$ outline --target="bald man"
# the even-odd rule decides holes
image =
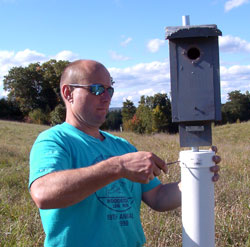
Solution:
[[[123,139],[112,135],[99,129],[106,117],[114,90],[109,72],[101,63],[90,60],[78,60],[68,65],[62,74],[60,84],[61,95],[65,103],[66,109],[66,118],[65,122],[41,133],[35,141],[30,154],[30,176],[29,187],[32,198],[40,211],[41,218],[46,237],[44,246],[64,246],[75,247],[82,246],[95,247],[144,246],[145,238],[140,220],[140,206],[142,200],[154,210],[163,211],[175,209],[181,205],[181,198],[180,183],[163,184],[156,178],[162,171],[166,173],[167,169],[166,163],[154,154],[149,152],[138,152],[136,148]],[[214,172],[213,180],[217,182],[219,166],[215,165],[210,171]],[[221,160],[218,156],[214,156],[215,164]]]

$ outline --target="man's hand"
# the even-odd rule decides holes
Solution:
[[[213,162],[215,162],[215,166],[211,167],[210,170],[210,171],[214,173],[214,177],[213,175],[212,180],[214,182],[217,182],[219,179],[219,175],[218,173],[220,169],[221,168],[217,165],[221,160],[220,156],[214,155],[212,159],[213,159]],[[215,146],[211,146],[210,150],[215,151],[213,152],[217,153],[217,147]]]
[[[140,151],[141,152],[130,153],[120,156],[120,163],[122,167],[122,177],[124,177],[132,181],[142,183],[147,183],[155,177],[160,175],[161,171],[167,172],[167,166],[165,162],[153,153]]]

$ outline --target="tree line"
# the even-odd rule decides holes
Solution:
[[[65,121],[65,107],[60,95],[60,77],[63,70],[70,63],[67,61],[62,61],[50,60],[42,64],[38,63],[34,63],[30,64],[26,67],[15,67],[11,68],[6,76],[4,76],[4,88],[8,93],[7,98],[0,99],[0,119],[15,120],[42,124],[54,125]],[[118,110],[110,111],[105,122],[100,128],[110,130],[120,130],[121,128],[126,131],[131,131],[143,134],[144,133],[166,132],[171,133],[177,132],[178,126],[171,121],[171,102],[167,94],[158,93],[153,96],[141,96],[137,108],[132,101],[126,100],[123,104],[122,108]],[[222,105],[222,120],[216,124],[233,123],[237,121],[248,121],[250,118],[250,95],[247,90],[245,94],[237,90],[228,93],[228,101]]]
[[[11,68],[6,76],[4,76],[4,90],[8,91],[7,99],[1,99],[0,104],[0,118],[5,118],[43,124],[55,124],[60,122],[60,118],[65,118],[65,109],[60,94],[60,80],[61,74],[64,69],[69,63],[68,61],[62,61],[50,60],[42,64],[38,63],[34,63],[30,64],[26,67],[15,67]],[[13,105],[15,110],[13,113]]]

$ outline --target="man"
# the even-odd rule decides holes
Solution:
[[[164,185],[156,178],[162,171],[167,173],[167,167],[164,161],[152,153],[148,152],[139,152],[125,140],[102,131],[98,129],[105,120],[113,93],[111,78],[107,69],[100,63],[90,60],[78,60],[67,66],[62,75],[60,84],[61,94],[66,106],[66,122],[56,126],[40,134],[34,144],[30,156],[30,180],[29,184],[31,196],[39,209],[46,237],[44,246],[68,246],[72,247],[83,246],[110,246],[114,247],[123,246],[141,246],[145,243],[145,239],[140,220],[140,208],[141,200],[156,211],[164,211],[174,209],[181,205],[180,183],[173,183]],[[211,170],[215,173],[212,180],[217,181],[219,168],[216,164]],[[214,160],[217,164],[220,159],[214,155]]]

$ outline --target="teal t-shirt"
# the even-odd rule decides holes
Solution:
[[[60,247],[66,246],[69,247],[120,247],[118,246],[126,247],[143,246],[145,239],[140,219],[140,209],[142,193],[150,190],[159,185],[160,181],[156,178],[148,184],[142,184],[133,182],[124,178],[115,181],[104,187],[77,204],[65,208],[40,210],[40,214],[43,226],[46,236],[44,246],[49,247],[53,246]],[[43,132],[39,135],[32,148],[30,155],[30,173],[29,188],[33,181],[40,177],[52,172],[70,169],[75,169],[90,166],[96,163],[114,156],[122,155],[131,152],[137,152],[136,148],[125,140],[102,131],[101,132],[105,139],[102,141],[86,134],[67,123],[63,123]]]

